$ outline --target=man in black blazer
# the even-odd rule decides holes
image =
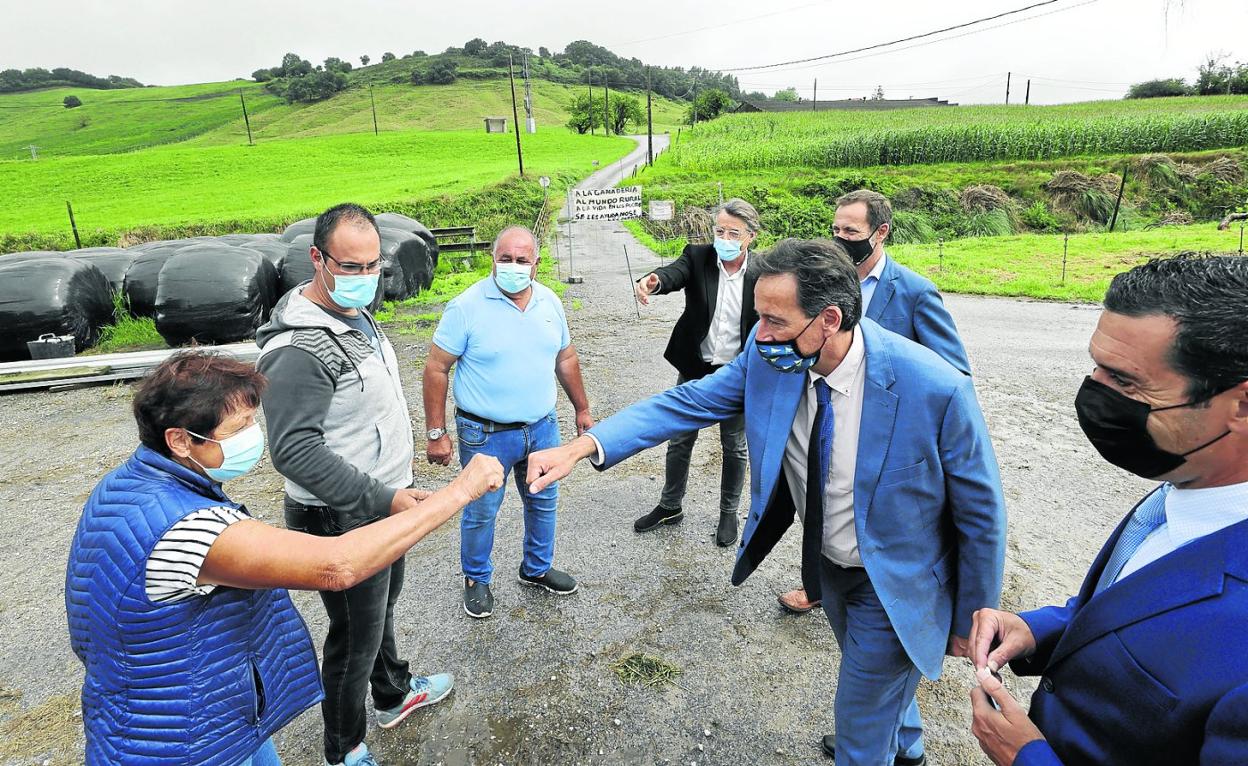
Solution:
[[[712,245],[687,245],[677,260],[644,276],[637,282],[636,292],[641,304],[649,305],[649,296],[685,291],[685,310],[675,325],[664,356],[678,371],[677,384],[704,377],[738,356],[758,316],[754,309],[754,279],[747,272],[748,251],[759,230],[759,217],[754,207],[741,199],[730,199],[716,208],[713,231],[715,239]],[[715,536],[717,546],[731,547],[737,539],[739,502],[747,470],[747,454],[743,416],[736,416],[719,424],[723,455],[719,521]],[[657,507],[634,522],[634,529],[641,533],[681,521],[691,454],[699,432],[692,431],[671,440],[668,445],[664,488]]]

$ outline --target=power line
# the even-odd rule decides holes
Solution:
[[[873,50],[913,41],[1022,13],[1026,11],[1060,2],[1060,0],[1044,0],[1024,7],[977,19],[951,26],[891,41],[824,55],[770,64],[738,67],[717,67],[716,71],[733,71],[737,72],[762,70],[798,64],[805,64]]]
[[[865,53],[836,63],[841,63],[860,60],[950,41],[993,30],[1076,9],[1100,1],[1098,0],[1086,0],[1071,6],[1056,9],[1024,18],[1007,21],[992,26],[979,29],[972,29],[958,34],[943,38],[918,42],[899,48]],[[772,69],[773,72],[806,70],[823,66],[819,63],[810,63],[798,66],[792,66],[785,69]]]

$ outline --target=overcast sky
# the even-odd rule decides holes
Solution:
[[[0,0],[0,69],[65,66],[98,75],[118,74],[153,84],[178,84],[232,79],[277,63],[290,50],[316,63],[333,55],[356,62],[363,53],[378,61],[383,52],[439,51],[475,37],[558,51],[572,40],[587,39],[624,56],[659,65],[731,70],[829,54],[914,35],[1019,8],[1041,0],[966,0],[956,3],[927,0],[872,0],[861,2],[801,0],[695,2],[672,0],[611,3],[556,0],[431,2],[291,0],[45,0],[39,3]],[[1062,0],[1025,13],[943,35],[946,39],[812,64],[757,71],[734,71],[746,91],[796,86],[805,99],[818,77],[820,98],[864,97],[880,84],[889,98],[936,96],[963,103],[990,103],[1004,100],[1006,72],[1014,72],[1011,102],[1021,101],[1029,77],[1033,104],[1120,97],[1130,82],[1180,75],[1191,81],[1206,54],[1220,52],[1248,62],[1248,3],[1244,0]]]

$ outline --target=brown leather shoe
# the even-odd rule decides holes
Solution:
[[[779,595],[777,600],[783,608],[788,612],[794,614],[804,614],[819,606],[821,602],[808,600],[804,589],[799,588]]]

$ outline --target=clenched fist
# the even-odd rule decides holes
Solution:
[[[502,467],[497,458],[482,454],[475,454],[451,484],[466,494],[469,502],[480,498],[489,492],[499,489],[503,485],[504,475]]]

